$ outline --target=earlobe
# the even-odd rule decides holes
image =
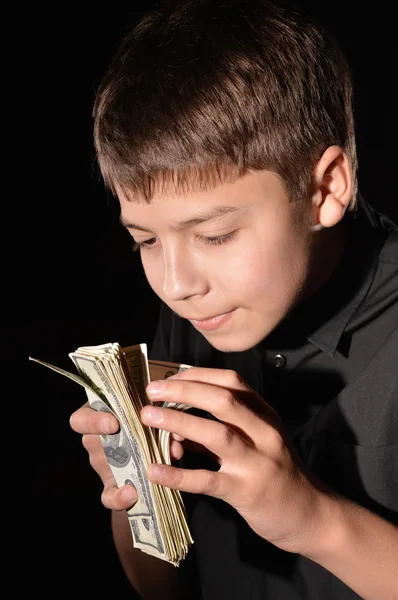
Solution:
[[[316,185],[316,190],[313,197],[316,213],[316,225],[323,227],[332,227],[341,221],[350,203],[352,195],[352,176],[350,163],[348,157],[341,147],[337,146],[331,146],[325,152],[317,164],[314,171],[314,177]]]
[[[318,218],[319,224],[323,227],[332,227],[341,221],[345,213],[347,207],[344,203],[340,202],[339,198],[330,193],[326,197],[323,203],[320,207],[318,213]]]

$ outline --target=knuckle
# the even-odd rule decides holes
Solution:
[[[182,487],[184,486],[185,481],[185,477],[183,471],[180,469],[178,469],[176,474],[175,477],[177,485],[177,486]]]
[[[173,401],[183,403],[184,399],[187,395],[187,382],[182,380],[179,380],[177,385],[170,389],[172,392],[174,387],[173,397]]]
[[[167,472],[167,476],[171,479],[171,485],[177,489],[183,487],[185,482],[185,478],[183,470],[179,468],[174,468],[172,474]]]
[[[270,427],[267,433],[267,446],[274,456],[280,456],[284,453],[286,449],[286,445],[284,439],[282,435],[278,430],[273,427]]]
[[[99,456],[105,456],[103,449],[100,439],[98,435],[88,434],[82,435],[82,444],[83,446],[90,456],[98,455]]]
[[[173,425],[178,426],[178,428],[180,428],[185,432],[189,427],[191,423],[191,420],[190,415],[184,412],[178,411],[173,411],[172,420]],[[181,435],[178,437],[182,437]]]
[[[104,507],[109,509],[113,508],[112,504],[110,501],[110,495],[107,489],[105,487],[101,495],[101,501]]]
[[[109,476],[108,478],[104,478],[103,481],[104,487],[101,496],[101,501],[103,505],[107,508],[115,510],[121,510],[125,507],[123,502],[118,494],[118,489],[115,481],[113,477]]]
[[[201,493],[212,496],[216,494],[218,486],[218,482],[217,478],[213,472],[207,471],[204,474],[201,488]]]
[[[228,369],[230,370],[226,370],[226,376],[229,386],[233,388],[238,387],[244,384],[244,380],[242,378],[236,371],[232,370]]]
[[[82,444],[83,446],[89,453],[98,450],[102,445],[100,440],[100,436],[95,434],[83,434],[82,437]]]
[[[82,437],[82,444],[85,449],[89,452],[93,449],[92,439],[92,435],[88,434],[83,434]]]
[[[223,413],[227,413],[234,409],[237,403],[237,400],[235,396],[231,391],[226,389],[222,389],[219,394],[219,404],[221,409]]]
[[[89,463],[92,468],[98,473],[99,471],[99,464],[98,457],[94,454],[93,453],[89,453]]]
[[[222,425],[218,428],[217,437],[217,443],[223,447],[227,447],[231,444],[233,439],[234,433],[227,425]]]

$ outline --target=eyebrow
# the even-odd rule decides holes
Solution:
[[[194,217],[170,226],[170,229],[175,231],[198,225],[208,221],[217,219],[229,214],[241,211],[243,207],[227,206],[219,206],[208,212],[198,214]],[[135,229],[141,231],[150,231],[140,225],[125,221],[121,215],[120,220],[121,224],[128,229]]]

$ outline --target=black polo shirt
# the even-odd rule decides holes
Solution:
[[[207,367],[234,369],[276,410],[289,429],[300,455],[316,476],[343,495],[394,522],[398,521],[398,232],[395,224],[375,211],[360,196],[357,214],[347,216],[349,234],[342,260],[330,279],[315,295],[298,307],[259,345],[245,352],[223,353],[215,350],[193,326],[162,305],[157,332],[150,354],[151,358]],[[189,582],[193,598],[204,600],[352,600],[360,597],[324,568],[300,555],[284,552],[256,535],[234,509],[224,502],[202,495],[183,494],[194,544],[179,571]],[[219,468],[201,456],[187,453],[180,463],[187,468]]]

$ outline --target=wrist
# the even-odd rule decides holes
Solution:
[[[340,549],[346,546],[349,540],[348,522],[346,512],[350,502],[331,490],[327,492],[323,491],[319,492],[315,502],[314,515],[309,533],[306,537],[306,541],[300,554],[320,564],[324,564],[328,562],[329,558],[340,552]]]
[[[308,537],[309,542],[301,554],[317,563],[332,573],[361,597],[368,600],[387,600],[398,597],[398,587],[397,582],[398,530],[396,526],[365,508],[343,497],[332,494],[321,499],[319,506],[321,518],[317,520],[313,535]]]

